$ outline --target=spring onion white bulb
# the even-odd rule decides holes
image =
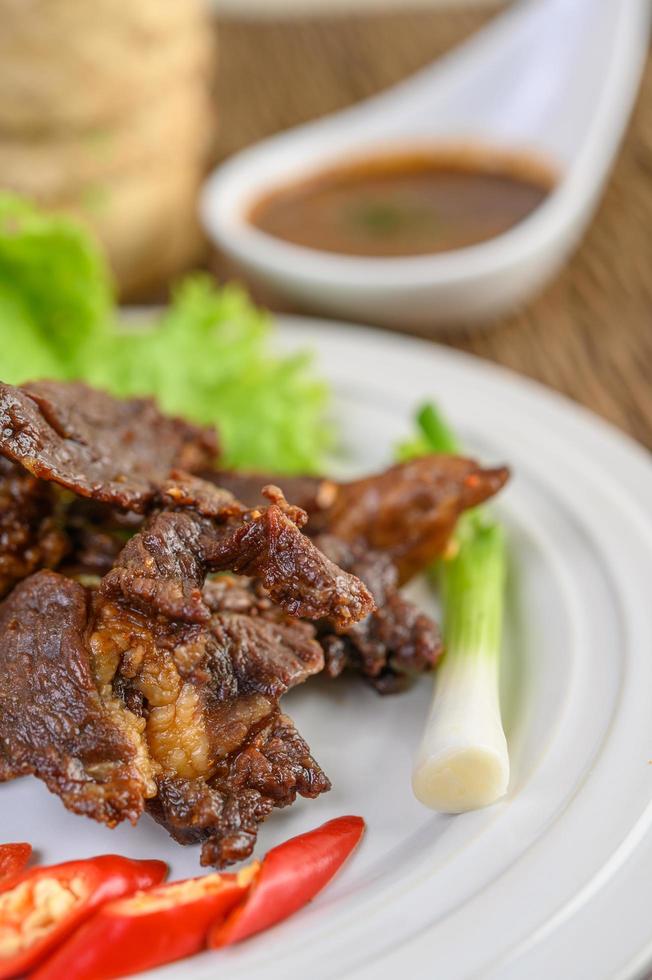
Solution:
[[[501,526],[490,521],[482,508],[464,514],[458,522],[451,555],[440,561],[437,571],[441,575],[446,652],[437,673],[434,698],[413,772],[413,787],[416,797],[430,808],[444,812],[460,812],[492,804],[505,794],[509,781],[509,756],[500,714],[499,677],[506,561],[504,537]],[[407,459],[427,453],[459,453],[457,439],[434,404],[425,404],[417,414],[418,435],[398,448],[399,458]]]
[[[456,554],[440,563],[444,617],[445,655],[437,673],[434,699],[413,773],[413,789],[417,798],[428,807],[443,812],[460,812],[492,804],[505,794],[509,780],[509,757],[501,719],[499,697],[499,668],[505,580],[505,547],[502,529],[497,523],[486,523],[477,511],[461,518],[456,537]]]

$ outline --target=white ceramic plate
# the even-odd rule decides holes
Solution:
[[[420,807],[411,794],[408,774],[431,692],[425,678],[406,695],[382,699],[358,682],[311,682],[283,702],[335,784],[332,793],[273,815],[261,833],[259,851],[345,811],[364,815],[369,831],[354,859],[314,904],[286,923],[239,948],[182,962],[151,976],[262,980],[411,977],[602,980],[640,975],[652,949],[652,516],[652,468],[648,454],[596,418],[540,387],[481,361],[431,345],[359,328],[286,317],[280,326],[283,344],[316,347],[322,370],[335,389],[348,469],[362,471],[387,464],[395,442],[409,431],[412,411],[422,398],[437,398],[470,448],[490,462],[509,461],[515,478],[497,505],[509,531],[512,570],[504,663],[505,713],[514,772],[507,800],[491,809],[459,816],[438,816]],[[111,832],[70,814],[34,779],[25,779],[0,788],[1,839],[30,839],[47,862],[112,850],[131,855],[165,857],[176,877],[198,872],[196,848],[180,849],[150,820]]]

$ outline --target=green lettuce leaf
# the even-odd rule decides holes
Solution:
[[[69,219],[45,214],[23,199],[7,193],[0,193],[0,291],[3,297],[3,310],[0,319],[0,338],[3,354],[0,360],[0,371],[6,380],[21,381],[47,372],[62,378],[76,377],[89,348],[108,327],[113,308],[110,280],[104,259],[91,236]],[[13,378],[4,369],[5,361],[13,369]]]
[[[0,378],[15,383],[36,377],[79,378],[120,396],[154,395],[164,410],[219,428],[225,465],[284,473],[319,472],[332,435],[324,416],[329,397],[327,386],[314,377],[307,354],[284,356],[274,352],[272,318],[254,307],[242,289],[232,285],[219,287],[207,276],[192,276],[176,288],[170,306],[161,313],[140,317],[127,328],[114,307],[106,263],[89,234],[72,221],[40,212],[30,203],[9,195],[0,196]]]

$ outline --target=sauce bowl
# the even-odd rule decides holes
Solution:
[[[246,274],[302,309],[428,333],[451,326],[487,322],[522,303],[559,269],[582,235],[599,200],[636,94],[648,45],[651,8],[647,0],[522,0],[453,52],[398,85],[351,108],[272,137],[232,157],[207,179],[200,202],[201,219],[210,237]],[[498,154],[520,154],[544,161],[560,175],[554,190],[532,214],[510,230],[486,242],[453,251],[421,256],[372,258],[340,255],[291,244],[255,228],[247,218],[254,203],[277,188],[354,160],[411,148],[425,151],[464,146]]]

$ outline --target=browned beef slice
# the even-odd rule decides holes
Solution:
[[[229,571],[254,577],[263,584],[272,599],[291,615],[314,619],[326,618],[343,627],[357,621],[373,609],[373,600],[368,590],[358,579],[339,568],[321,553],[296,525],[302,513],[287,507],[278,492],[270,491],[275,502],[262,510],[247,511],[226,492],[199,479],[179,474],[162,489],[161,499],[170,509],[162,511],[147,522],[143,530],[127,543],[113,570],[105,578],[101,588],[105,595],[119,595],[142,608],[153,608],[169,617],[201,622],[209,617],[200,591],[207,572]]]
[[[64,517],[66,534],[70,543],[70,551],[61,569],[63,573],[72,577],[87,576],[101,577],[109,571],[126,543],[142,524],[142,516],[132,512],[122,512],[103,504],[81,498],[75,498],[66,509]]]
[[[482,503],[501,489],[509,476],[507,468],[484,469],[474,461],[454,456],[432,455],[394,466],[382,473],[338,486],[337,496],[329,508],[315,513],[310,519],[310,534],[326,533],[341,540],[387,554],[398,569],[400,583],[405,582],[443,552],[458,518],[463,511]]]
[[[209,587],[211,606],[206,622],[175,620],[130,606],[123,596],[107,596],[101,588],[92,595],[78,584],[54,573],[40,571],[19,586],[0,607],[0,633],[5,644],[0,659],[0,779],[34,772],[72,809],[109,824],[137,817],[149,797],[148,810],[181,841],[203,840],[203,863],[225,864],[245,856],[254,845],[257,825],[273,808],[290,804],[297,794],[314,797],[330,786],[290,721],[279,714],[278,699],[285,691],[323,668],[323,653],[311,625],[284,615],[274,606],[274,619],[266,619],[252,610],[272,605],[262,595],[246,610],[233,608],[233,594],[225,577]]]
[[[224,584],[213,593],[211,619],[206,623],[171,622],[115,602],[55,573],[41,570],[19,585],[0,607],[0,780],[31,773],[43,779],[69,809],[112,826],[123,819],[137,820],[147,800],[152,814],[183,842],[203,840],[203,862],[223,865],[246,855],[255,843],[256,826],[273,808],[291,803],[297,794],[314,797],[330,786],[290,721],[279,714],[278,699],[288,689],[323,668],[323,654],[310,625],[287,617],[272,622],[234,610],[217,598]]]
[[[382,693],[391,693],[404,687],[410,676],[433,668],[442,652],[442,642],[436,623],[411,602],[402,596],[398,587],[398,573],[392,561],[385,553],[368,551],[364,546],[350,545],[330,535],[320,535],[314,542],[335,562],[362,579],[369,588],[376,602],[377,609],[361,621],[344,631],[335,630],[327,624],[320,624],[319,635],[326,658],[326,672],[335,677],[346,668],[352,668],[360,672]]]
[[[245,505],[251,507],[259,506],[265,502],[260,489],[269,484],[280,486],[286,498],[293,504],[306,511],[309,515],[326,509],[331,506],[338,492],[338,484],[331,479],[311,476],[285,476],[226,470],[209,470],[200,474],[203,478],[229,491]]]
[[[432,455],[394,466],[380,473],[347,483],[339,483],[323,478],[270,476],[220,471],[215,472],[210,479],[227,489],[250,507],[261,503],[261,486],[269,482],[280,485],[288,500],[304,509],[309,515],[307,530],[311,536],[326,533],[341,540],[387,554],[398,568],[402,583],[424,568],[443,551],[459,516],[464,510],[482,503],[501,489],[509,476],[507,468],[485,469],[473,460],[454,456]]]
[[[135,821],[143,810],[145,797],[156,790],[143,752],[143,721],[123,709],[112,697],[101,694],[103,664],[94,658],[87,643],[88,611],[87,593],[80,585],[54,572],[41,571],[22,582],[0,606],[0,743],[3,778],[33,773],[43,780],[51,791],[59,795],[68,808],[112,826],[124,819]]]
[[[180,843],[203,841],[201,863],[220,867],[247,858],[254,848],[259,825],[273,809],[290,805],[298,795],[313,798],[330,788],[330,783],[310,754],[308,747],[288,717],[276,711],[264,727],[249,738],[236,753],[219,765],[211,779],[190,781],[171,776],[163,777],[159,783],[159,794],[149,805],[150,811]]]
[[[442,651],[442,643],[437,624],[414,604],[402,596],[398,589],[396,569],[385,554],[362,551],[358,553],[348,545],[324,535],[315,542],[338,564],[345,567],[365,581],[377,603],[377,610],[345,632],[337,632],[326,622],[319,623],[316,632],[311,623],[301,623],[311,636],[316,635],[324,650],[326,673],[335,678],[347,668],[359,671],[380,693],[391,693],[403,689],[411,675],[434,668]],[[211,610],[238,612],[246,616],[249,624],[273,621],[280,627],[288,621],[296,631],[296,621],[289,619],[271,600],[260,584],[243,577],[221,576],[206,583],[203,593],[204,601]]]
[[[153,756],[164,763],[158,779],[158,795],[148,803],[148,810],[180,843],[202,842],[202,864],[221,866],[246,858],[254,847],[259,823],[275,808],[291,805],[297,794],[313,798],[331,786],[289,718],[280,714],[277,700],[287,690],[323,668],[323,654],[310,625],[286,617],[282,624],[227,609],[214,612],[209,625],[202,632],[202,656],[188,673],[188,646],[177,646],[174,659],[184,671],[185,697],[202,708],[174,713],[182,716],[184,743],[190,740],[189,717],[195,725],[194,746],[211,745],[206,753],[201,749],[172,757],[160,755],[161,730],[152,724],[152,709],[149,703],[148,738]]]
[[[434,668],[442,651],[442,642],[436,623],[413,603],[403,597],[398,589],[396,569],[387,555],[360,550],[327,536],[322,536],[314,542],[337,563],[365,581],[377,603],[377,610],[349,629],[340,633],[323,621],[316,628],[305,621],[301,624],[309,636],[317,636],[324,650],[326,673],[335,678],[347,668],[359,671],[380,693],[391,693],[403,689],[411,675]],[[261,585],[245,577],[221,576],[206,583],[203,592],[204,601],[212,611],[241,613],[251,627],[274,622],[279,630],[289,623],[294,637],[298,623],[285,615],[271,600]],[[255,657],[256,644],[252,644],[246,656]]]
[[[77,494],[130,510],[145,512],[154,500],[159,486],[176,466],[192,472],[210,466],[218,451],[214,432],[161,414],[150,399],[119,400],[80,383],[43,381],[26,384],[22,389],[0,383],[0,454],[18,463],[40,479],[56,482]]]
[[[249,580],[230,576],[222,576],[203,591],[211,610],[210,629],[220,648],[226,649],[240,690],[246,693],[256,692],[271,698],[278,698],[288,690],[323,668],[323,656],[313,625],[286,615],[268,599],[256,593],[256,585]],[[247,608],[234,608],[236,593],[246,593],[250,598]]]
[[[203,862],[221,865],[245,856],[253,846],[257,824],[274,807],[290,804],[298,793],[312,797],[328,788],[328,782],[289,720],[279,714],[278,698],[289,688],[323,668],[323,653],[311,626],[286,615],[269,600],[303,614],[349,624],[374,606],[363,584],[328,561],[295,525],[304,515],[287,505],[278,491],[267,491],[274,502],[263,510],[246,511],[230,494],[200,480],[179,474],[161,489],[160,500],[170,508],[151,516],[127,545],[97,591],[92,645],[106,663],[114,663],[113,690],[130,710],[146,719],[147,748],[156,772],[158,794],[147,807],[180,841],[203,840]],[[207,569],[246,572],[259,580],[254,600],[245,606],[223,579],[204,587]]]
[[[0,598],[4,595],[18,582],[40,567],[53,568],[59,564],[69,547],[67,536],[58,526],[55,516],[56,502],[52,487],[36,479],[23,469],[0,457]]]
[[[317,478],[277,479],[292,501],[303,505],[310,515],[307,528],[318,548],[339,566],[363,580],[373,594],[377,610],[349,628],[320,626],[319,635],[325,651],[327,672],[335,677],[347,667],[357,669],[383,694],[402,688],[411,674],[432,668],[441,654],[441,642],[435,622],[399,594],[399,586],[443,552],[461,512],[484,501],[502,486],[509,475],[504,468],[483,469],[471,460],[445,456],[431,456],[393,467],[382,473],[341,485]],[[226,472],[214,477],[253,506],[262,497],[255,485],[268,478]]]
[[[377,610],[349,628],[320,627],[319,634],[325,652],[327,673],[335,677],[347,667],[360,671],[383,694],[402,688],[411,674],[433,668],[443,650],[436,623],[400,594],[398,585],[425,567],[443,551],[461,511],[485,500],[501,487],[507,478],[506,469],[484,470],[471,460],[442,456],[431,456],[392,468],[383,473],[346,484],[335,484],[308,478],[293,484],[310,514],[307,527],[319,549],[342,568],[364,581],[373,595]],[[222,473],[218,478],[252,505],[259,498],[253,477]],[[319,486],[333,487],[318,506]],[[291,498],[293,485],[280,479]]]
[[[211,594],[212,615],[208,623],[173,622],[154,618],[98,594],[92,643],[106,662],[118,664],[112,689],[133,712],[145,718],[148,752],[156,769],[157,795],[148,802],[148,811],[182,843],[203,841],[202,863],[221,866],[248,856],[255,844],[257,825],[275,807],[289,805],[297,795],[316,796],[330,785],[289,720],[279,715],[278,698],[287,690],[323,668],[323,654],[310,625],[287,617],[274,621],[243,611],[234,611],[231,602],[219,599],[227,590],[223,582]]]

